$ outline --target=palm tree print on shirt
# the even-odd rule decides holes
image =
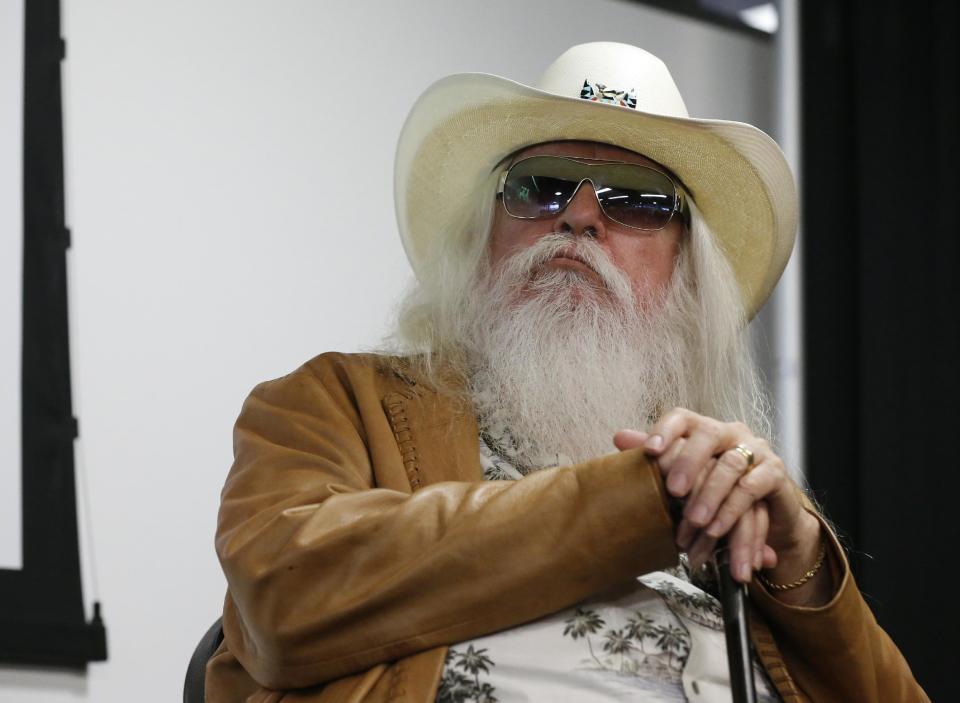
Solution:
[[[603,646],[604,651],[608,652],[615,655],[620,654],[620,670],[622,674],[625,671],[624,666],[624,655],[634,649],[634,645],[629,635],[624,631],[626,628],[623,630],[609,630],[604,634],[605,640]]]
[[[583,636],[586,640],[591,657],[601,668],[605,668],[603,663],[597,658],[593,650],[589,635],[597,632],[605,625],[605,621],[601,618],[597,612],[591,609],[578,607],[571,618],[565,621],[564,637],[568,635],[575,641]]]
[[[690,643],[690,638],[686,631],[671,624],[663,626],[659,626],[655,628],[655,633],[657,637],[657,646],[668,655],[668,665],[672,666],[671,655],[675,654],[681,670],[689,653]]]
[[[686,630],[671,623],[658,621],[639,610],[634,611],[623,627],[603,629],[606,623],[596,610],[579,606],[565,622],[564,636],[586,640],[589,653],[595,669],[654,678],[663,681],[678,681],[690,652],[690,635]],[[591,636],[602,632],[602,651],[606,656],[598,657],[592,646]],[[648,650],[646,643],[649,639],[653,644],[652,649]],[[639,651],[640,657],[633,655]]]
[[[639,611],[635,611],[633,616],[629,618],[625,629],[628,636],[639,644],[641,652],[646,656],[646,650],[643,643],[645,639],[652,636],[656,629],[655,620]]]
[[[716,631],[723,631],[722,610],[719,601],[711,595],[704,592],[690,591],[680,588],[665,580],[648,582],[660,595],[670,609],[679,616]]]
[[[518,480],[522,478],[523,474],[509,462],[502,458],[500,454],[490,448],[490,444],[493,440],[489,439],[482,434],[479,439],[480,453],[480,462],[483,473],[484,480]]]
[[[498,699],[494,696],[495,688],[488,682],[480,682],[480,673],[490,674],[490,668],[496,665],[486,654],[487,648],[475,649],[471,643],[463,653],[451,647],[446,656],[444,672],[439,683],[436,699],[437,703],[465,703],[469,701],[476,703],[496,703]]]

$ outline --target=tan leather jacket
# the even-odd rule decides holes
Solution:
[[[637,451],[613,454],[575,466],[542,471],[515,482],[482,482],[476,421],[468,407],[411,379],[380,357],[324,354],[285,377],[259,385],[248,398],[234,429],[235,461],[223,490],[215,545],[229,586],[224,608],[225,641],[207,666],[207,700],[211,703],[264,702],[433,701],[448,645],[514,626],[562,609],[596,592],[676,562],[673,531],[658,470]],[[760,588],[751,589],[753,643],[784,701],[928,701],[896,647],[878,625],[856,588],[840,548],[834,543],[833,565],[837,594],[827,606],[814,609],[786,607]]]

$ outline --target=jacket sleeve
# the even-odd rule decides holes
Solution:
[[[825,605],[815,608],[790,606],[781,602],[755,581],[750,587],[751,599],[768,624],[792,679],[799,691],[810,701],[881,701],[892,703],[929,703],[929,699],[916,681],[905,659],[885,631],[879,626],[856,585],[843,550],[833,532],[822,518],[818,515],[830,557],[828,561],[837,588],[834,597]]]
[[[673,531],[658,470],[637,451],[618,453],[579,465],[540,471],[519,481],[439,482],[413,492],[374,487],[370,448],[350,391],[303,369],[282,379],[258,386],[246,400],[235,429],[235,461],[223,490],[215,545],[229,586],[223,627],[229,648],[258,684],[277,690],[318,684],[423,650],[507,628],[560,609],[615,583],[677,562]]]

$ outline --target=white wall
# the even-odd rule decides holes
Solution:
[[[481,70],[532,82],[555,56],[572,44],[603,38],[642,45],[668,61],[693,115],[747,120],[770,129],[775,67],[772,44],[618,0],[560,3],[555,0],[516,0],[324,3],[311,1],[64,0],[64,30],[70,46],[64,76],[69,219],[74,241],[70,264],[76,414],[80,421],[79,458],[88,486],[98,584],[91,581],[90,550],[85,546],[87,600],[98,589],[108,629],[111,661],[91,666],[86,676],[0,667],[0,701],[177,701],[189,653],[221,607],[224,586],[212,545],[219,489],[231,462],[231,426],[246,393],[257,381],[283,374],[323,349],[353,350],[378,343],[394,304],[410,275],[396,232],[391,199],[393,150],[404,116],[417,95],[432,81],[451,72]]]
[[[20,394],[22,243],[22,177],[23,5],[22,0],[0,0],[0,569],[19,569],[21,564],[20,445]]]
[[[804,420],[802,332],[802,259],[803,225],[802,221],[793,255],[768,306],[769,311],[763,322],[767,323],[774,352],[769,369],[779,415],[779,435],[783,458],[788,464],[805,470],[804,443]],[[777,36],[777,69],[774,135],[782,147],[799,185],[801,174],[801,124],[799,70],[800,65],[799,42],[799,0],[780,0],[779,7],[783,30]]]

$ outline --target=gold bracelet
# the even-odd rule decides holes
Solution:
[[[826,543],[821,539],[820,549],[816,560],[812,568],[796,580],[789,583],[783,584],[773,583],[760,573],[757,573],[758,580],[766,587],[775,591],[785,591],[794,589],[803,585],[816,575],[824,563],[826,552]]]

